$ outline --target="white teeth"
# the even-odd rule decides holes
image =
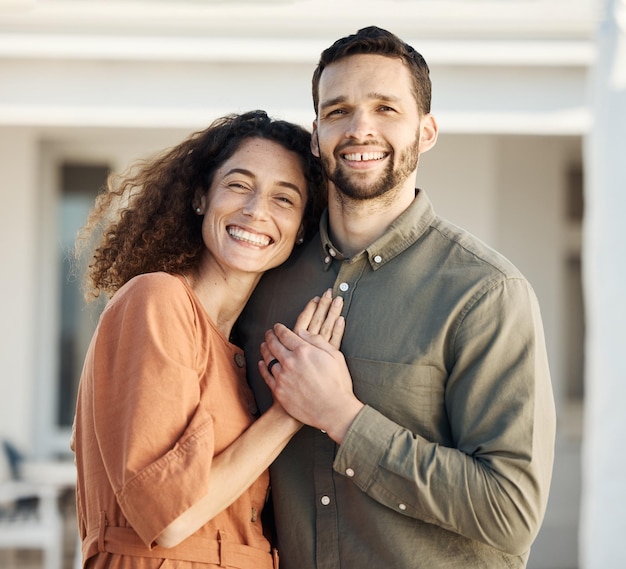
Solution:
[[[385,153],[381,152],[371,152],[367,153],[356,153],[344,154],[344,159],[351,161],[359,161],[380,160],[385,157]]]
[[[268,236],[265,236],[248,232],[238,227],[228,227],[227,231],[229,235],[238,240],[246,242],[255,245],[262,246],[268,246],[271,240]]]

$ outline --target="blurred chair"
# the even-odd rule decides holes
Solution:
[[[0,451],[1,458],[10,468],[0,468],[0,476],[4,471],[4,476],[0,481],[0,549],[6,550],[27,549],[38,549],[43,551],[43,569],[61,569],[63,558],[63,522],[58,503],[59,489],[57,485],[44,482],[32,482],[15,478],[19,472],[17,461],[19,455],[11,456],[12,447],[5,443]]]

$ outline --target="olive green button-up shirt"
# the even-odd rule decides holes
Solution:
[[[256,368],[264,331],[279,321],[291,327],[306,301],[330,287],[344,298],[346,330],[342,345],[357,397],[365,404],[339,447],[324,433],[306,426],[297,434],[271,468],[272,485],[282,569],[439,568],[524,568],[531,547],[544,515],[552,471],[555,429],[555,412],[539,306],[529,283],[510,262],[466,232],[437,217],[424,191],[419,191],[415,200],[380,239],[352,258],[344,258],[330,241],[326,217],[321,221],[319,234],[285,265],[265,275],[243,314],[240,327],[249,370],[249,379],[262,410],[268,407],[272,397]]]

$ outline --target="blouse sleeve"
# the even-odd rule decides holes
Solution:
[[[113,300],[102,316],[95,345],[94,384],[94,417],[96,437],[109,480],[125,517],[147,546],[151,546],[163,529],[207,493],[210,470],[214,447],[212,415],[200,404],[200,373],[198,363],[197,314],[185,288],[176,278],[165,274],[152,274],[135,278]]]

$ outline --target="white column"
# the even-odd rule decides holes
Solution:
[[[580,559],[582,569],[602,569],[626,567],[626,368],[626,0],[606,0],[606,12],[598,33],[598,58],[590,82],[594,117],[592,130],[586,142],[586,209],[585,213],[583,263],[586,310],[586,396],[582,467],[583,487],[580,538]]]
[[[32,419],[33,399],[35,395],[34,376],[37,358],[35,321],[37,312],[38,288],[46,285],[39,282],[37,266],[38,256],[37,250],[41,212],[36,186],[37,166],[36,142],[29,129],[2,127],[0,131],[0,242],[2,247],[0,291],[0,439],[6,438],[22,450],[29,451],[33,430]]]

